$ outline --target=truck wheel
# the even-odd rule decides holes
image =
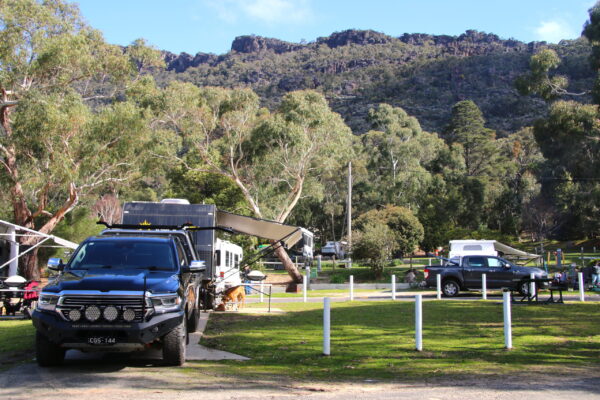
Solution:
[[[456,281],[452,280],[447,280],[442,283],[442,291],[445,297],[453,297],[457,296],[460,290],[460,286],[459,285]]]
[[[57,366],[62,365],[65,357],[65,349],[47,339],[43,334],[36,332],[36,337],[35,341],[36,347],[36,358],[38,365],[44,367]]]
[[[186,348],[187,337],[186,316],[184,316],[181,323],[163,337],[163,360],[167,365],[180,366],[185,362]]]
[[[526,282],[522,281],[518,283],[518,288],[517,288],[521,296],[526,296],[529,294],[530,288],[530,284]]]

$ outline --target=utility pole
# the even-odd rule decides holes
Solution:
[[[352,222],[351,224],[352,218],[352,166],[350,161],[348,167],[348,187],[347,210],[347,221],[348,243],[348,253],[352,255]]]

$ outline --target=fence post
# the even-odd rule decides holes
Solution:
[[[264,285],[263,281],[260,281],[260,303],[263,303],[264,301]]]
[[[303,302],[307,303],[307,278],[306,274],[304,275],[303,276]]]
[[[326,297],[324,299],[323,323],[323,355],[330,356],[330,298]]]
[[[394,273],[391,277],[392,285],[392,300],[396,300],[396,277]]]
[[[530,273],[530,280],[531,278],[529,298],[533,300],[533,296],[535,296],[536,288],[534,280],[535,279],[535,275],[534,273]]]
[[[585,301],[585,295],[584,293],[585,287],[584,283],[583,274],[584,273],[580,272],[578,273],[579,291],[580,301],[583,302]]]
[[[437,299],[440,300],[441,300],[441,274],[438,273],[436,276],[436,283]]]
[[[503,293],[503,305],[504,325],[505,347],[507,349],[512,349],[512,331],[511,324],[512,326],[511,315],[511,299],[509,291],[505,290]]]
[[[487,300],[487,279],[486,274],[482,274],[482,298],[483,300]]]
[[[419,294],[415,296],[415,335],[416,351],[422,351],[422,296],[423,295]]]
[[[353,286],[354,284],[354,280],[353,275],[350,275],[349,280],[350,297],[350,301],[353,301],[354,299],[354,290]]]

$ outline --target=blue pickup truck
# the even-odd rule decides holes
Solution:
[[[457,296],[460,291],[473,290],[482,290],[482,275],[486,273],[486,287],[492,289],[506,288],[517,290],[523,295],[527,295],[529,291],[529,284],[526,280],[532,272],[536,278],[547,278],[547,274],[540,268],[518,266],[500,257],[484,255],[469,255],[448,259],[443,259],[444,264],[436,266],[430,266],[424,269],[426,287],[437,287],[437,274],[441,275],[441,289],[444,296],[449,297]]]
[[[91,237],[82,242],[66,264],[57,258],[49,259],[48,268],[58,272],[41,291],[37,307],[32,316],[36,332],[36,355],[39,366],[61,365],[67,349],[78,349],[85,351],[134,351],[154,347],[161,349],[165,363],[171,365],[183,365],[189,332],[195,331],[199,319],[200,287],[205,267],[204,262],[199,260],[187,230],[143,230],[107,229],[100,235]]]

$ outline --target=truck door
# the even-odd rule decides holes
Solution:
[[[513,279],[514,272],[512,268],[504,268],[504,266],[507,262],[501,258],[495,257],[487,257],[488,269],[487,276],[487,284],[489,288],[495,288],[508,287],[513,285],[512,281]]]
[[[463,275],[466,287],[469,289],[482,288],[481,282],[482,276],[483,273],[487,273],[488,268],[487,261],[486,257],[480,256],[468,256],[463,258]]]

